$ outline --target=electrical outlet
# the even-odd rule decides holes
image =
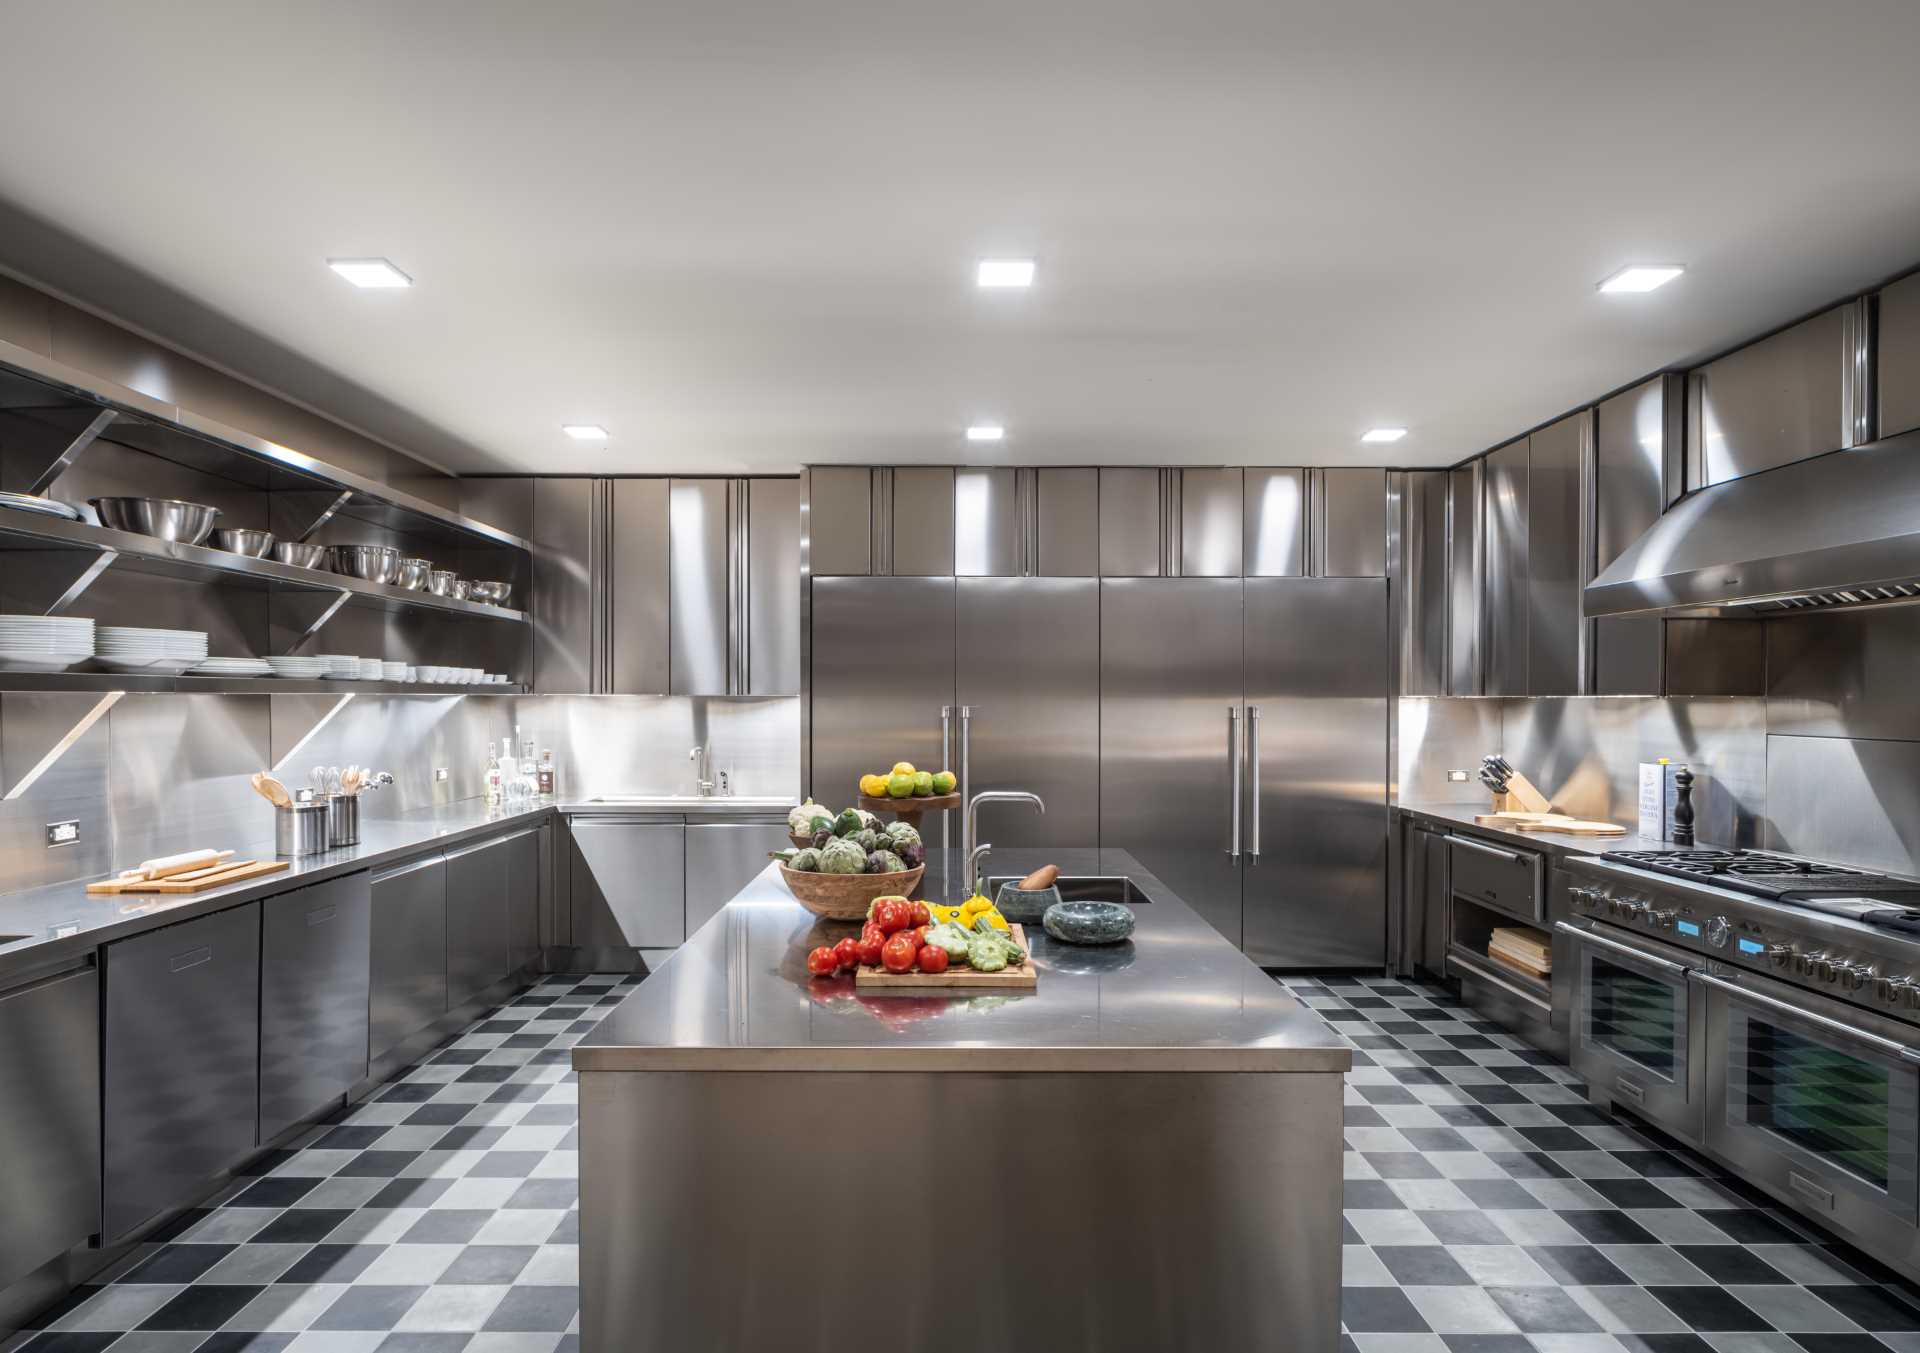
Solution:
[[[436,783],[446,782],[449,778],[450,773],[448,768],[435,768],[434,773],[434,779]]]
[[[50,848],[77,844],[80,839],[80,824],[78,819],[46,824],[46,846]]]
[[[1447,781],[1457,783],[1466,783],[1470,778],[1468,770],[1450,769],[1447,773]]]

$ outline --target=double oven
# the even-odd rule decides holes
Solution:
[[[1783,904],[1643,888],[1597,861],[1572,861],[1574,912],[1557,926],[1574,958],[1569,1057],[1596,1105],[1627,1110],[1705,1152],[1765,1191],[1840,1232],[1895,1267],[1920,1277],[1920,1215],[1916,1211],[1916,1179],[1920,1177],[1920,1005],[1920,987],[1907,974],[1903,941],[1843,933],[1840,941],[1813,932]]]

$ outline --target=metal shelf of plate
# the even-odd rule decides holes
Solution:
[[[0,671],[0,692],[107,692],[205,694],[314,694],[319,693],[401,695],[443,698],[470,695],[514,695],[527,693],[525,687],[516,683],[489,683],[465,685],[433,684],[375,681],[281,679],[269,677],[225,677],[152,675],[106,672],[12,673]]]

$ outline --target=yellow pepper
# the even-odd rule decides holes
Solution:
[[[964,911],[964,905],[949,905],[929,902],[929,911],[935,923],[946,923],[967,924],[962,919]]]
[[[970,920],[969,924],[983,918],[987,921],[988,925],[994,929],[1002,931],[1009,931],[1009,924],[996,907],[990,905],[974,915]]]

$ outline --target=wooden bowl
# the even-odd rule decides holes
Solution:
[[[864,920],[872,900],[884,896],[914,897],[925,870],[924,865],[903,871],[883,874],[835,874],[793,871],[781,862],[780,872],[789,889],[805,908],[817,916],[842,920]]]
[[[813,846],[813,834],[801,834],[789,832],[789,839],[797,849],[806,849]]]
[[[888,814],[917,826],[920,818],[926,812],[952,809],[961,806],[961,797],[957,791],[946,795],[895,798],[860,795],[857,806],[863,810],[877,814]]]

